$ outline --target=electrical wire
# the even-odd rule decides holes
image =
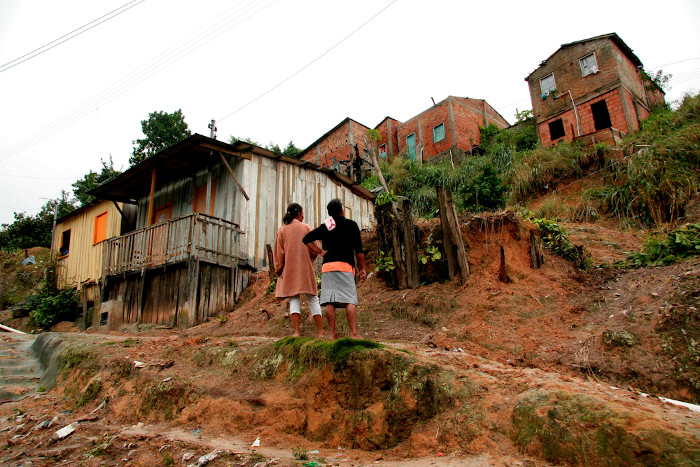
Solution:
[[[160,71],[193,52],[230,29],[250,19],[279,0],[265,0],[261,2],[251,1],[238,8],[244,2],[240,2],[235,6],[226,11],[224,16],[219,15],[213,20],[199,28],[191,34],[126,75],[108,88],[72,110],[31,136],[7,149],[0,156],[0,161],[4,161],[16,155],[51,136],[91,112],[100,105],[104,105]]]
[[[308,68],[344,42],[391,6],[399,0],[392,0],[392,1],[347,35],[328,49],[311,61],[278,83],[268,90],[254,98],[239,108],[221,118],[217,119],[217,123],[222,121],[234,115],[273,91],[281,86]]]
[[[0,73],[10,69],[16,66],[40,55],[82,34],[107,21],[123,13],[145,1],[146,0],[133,0],[88,23],[42,46],[27,53],[4,64],[0,65]],[[129,5],[136,2],[136,5]]]

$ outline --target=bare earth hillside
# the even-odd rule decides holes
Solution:
[[[367,341],[292,339],[286,304],[270,295],[267,272],[258,273],[237,309],[192,329],[130,328],[104,335],[92,330],[62,334],[71,344],[55,388],[21,400],[0,405],[0,464],[65,465],[197,465],[198,457],[219,450],[210,465],[647,465],[699,465],[700,414],[657,397],[700,403],[697,299],[700,292],[700,258],[661,267],[621,271],[611,266],[642,245],[645,232],[625,231],[605,222],[566,225],[573,242],[584,244],[595,266],[585,272],[548,253],[543,268],[531,270],[528,233],[535,226],[506,213],[467,217],[462,220],[471,273],[467,284],[431,282],[409,290],[393,290],[375,271],[360,287],[360,331]],[[49,440],[57,429],[81,419],[75,432],[58,442]],[[499,282],[500,246],[504,249],[511,283]],[[371,232],[364,237],[371,267],[376,259],[376,242]],[[437,231],[437,221],[418,221],[424,238]],[[424,277],[438,277],[439,262],[427,262]],[[313,336],[313,324],[303,308],[303,335]],[[339,335],[348,336],[343,312],[339,312]],[[40,423],[56,418],[49,429]],[[250,446],[259,437],[260,446]]]

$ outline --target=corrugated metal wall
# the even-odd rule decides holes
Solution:
[[[265,245],[274,243],[275,234],[282,224],[282,218],[288,204],[295,202],[303,206],[305,213],[305,222],[316,228],[327,216],[325,205],[333,198],[340,198],[346,207],[346,216],[356,221],[362,230],[374,225],[373,201],[352,193],[350,189],[335,181],[322,172],[269,158],[253,154],[250,160],[233,157],[227,159],[250,199],[246,200],[226,169],[220,163],[202,170],[190,178],[171,183],[156,192],[154,198],[154,209],[172,203],[172,218],[192,213],[195,187],[206,184],[211,170],[211,179],[215,181],[215,189],[212,194],[215,198],[214,216],[237,223],[245,233],[240,252],[249,259],[251,265],[257,268],[267,267]],[[147,226],[148,198],[141,198],[139,204],[137,229]]]

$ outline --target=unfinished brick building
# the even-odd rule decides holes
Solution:
[[[390,117],[386,117],[374,128],[380,132],[379,153],[380,158],[390,161],[403,151],[410,159],[423,161],[434,160],[444,156],[455,159],[470,153],[473,147],[480,144],[480,131],[478,127],[493,124],[502,129],[509,126],[508,122],[484,100],[450,96],[403,123]],[[369,128],[349,118],[346,118],[303,151],[300,156],[304,160],[326,167],[332,167],[344,172],[356,179],[360,179],[357,175],[370,170],[371,166],[363,137]]]
[[[543,146],[550,146],[564,140],[584,139],[587,143],[608,142],[614,144],[625,134],[638,130],[640,122],[646,118],[654,107],[664,103],[664,92],[650,81],[644,81],[642,75],[642,62],[615,32],[574,42],[564,44],[525,79],[528,83],[540,141]]]

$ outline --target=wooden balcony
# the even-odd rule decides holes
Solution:
[[[244,234],[235,223],[200,213],[194,213],[169,220],[104,241],[103,277],[184,262],[193,259],[227,267],[236,266],[245,259],[240,253],[241,238]]]

